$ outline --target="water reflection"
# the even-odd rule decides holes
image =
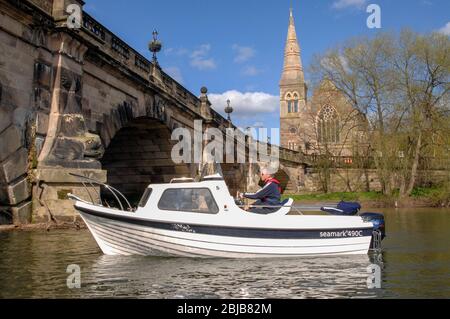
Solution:
[[[312,298],[375,297],[374,292],[367,289],[366,281],[368,276],[366,269],[370,263],[369,256],[332,257],[326,258],[250,260],[161,258],[145,257],[114,257],[102,255],[88,232],[65,231],[46,233],[13,233],[0,235],[2,242],[0,266],[0,298],[89,298],[93,297],[108,298],[112,297],[139,298]],[[82,289],[68,289],[66,283],[68,275],[65,270],[72,264],[80,265],[82,273]]]
[[[358,296],[370,297],[375,295],[368,290],[366,282],[368,275],[365,270],[370,263],[368,256],[329,258],[250,260],[241,260],[209,259],[205,260],[193,259],[169,259],[134,257],[129,258],[101,256],[95,261],[87,279],[87,294],[97,294],[100,290],[108,296],[130,296],[149,298],[313,298],[317,297],[326,298],[353,297]]]
[[[67,231],[20,233],[0,233],[0,298],[197,298],[417,298],[450,298],[450,251],[448,245],[450,241],[450,210],[427,210],[385,211],[388,236],[384,243],[384,252],[378,255],[319,258],[276,259],[262,260],[190,259],[139,257],[111,257],[102,255],[88,231]],[[78,264],[81,269],[82,289],[68,289],[66,283],[67,277],[66,268],[72,264]],[[367,269],[372,263],[381,267],[381,289],[367,289],[368,276]]]

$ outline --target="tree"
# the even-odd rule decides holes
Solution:
[[[314,81],[317,86],[326,81],[330,81],[348,100],[354,109],[364,115],[368,123],[365,134],[370,142],[371,154],[367,155],[374,158],[377,171],[384,194],[390,194],[399,183],[401,196],[410,195],[416,183],[421,158],[432,154],[436,157],[436,143],[442,143],[448,135],[449,99],[450,57],[450,41],[448,37],[440,34],[421,35],[405,30],[400,35],[381,33],[373,38],[362,38],[354,39],[323,54],[316,56],[311,67]]]

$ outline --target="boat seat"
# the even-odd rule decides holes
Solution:
[[[290,198],[289,198],[280,203],[280,206],[284,206],[277,211],[267,215],[270,216],[283,216],[288,214],[291,210],[294,200]]]

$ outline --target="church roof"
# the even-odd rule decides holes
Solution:
[[[284,65],[281,82],[280,83],[281,86],[285,86],[302,84],[305,82],[304,75],[303,67],[301,59],[301,50],[296,33],[295,22],[292,9],[291,8],[290,13],[289,26],[287,40],[284,55]]]

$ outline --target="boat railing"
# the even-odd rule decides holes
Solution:
[[[127,198],[120,191],[113,187],[109,185],[89,177],[72,173],[69,173],[69,175],[79,178],[89,197],[91,201],[92,205],[97,205],[104,206],[103,203],[101,193],[97,190],[96,185],[104,188],[110,192],[116,200],[122,211],[125,211],[125,206],[127,206],[128,211],[133,211],[133,208]],[[90,189],[95,191],[99,199],[100,203],[96,203],[91,193]],[[108,208],[112,207],[105,201]],[[71,197],[78,200],[78,198],[72,195]],[[90,188],[86,185],[90,184]],[[83,202],[88,202],[86,201],[83,200]]]

